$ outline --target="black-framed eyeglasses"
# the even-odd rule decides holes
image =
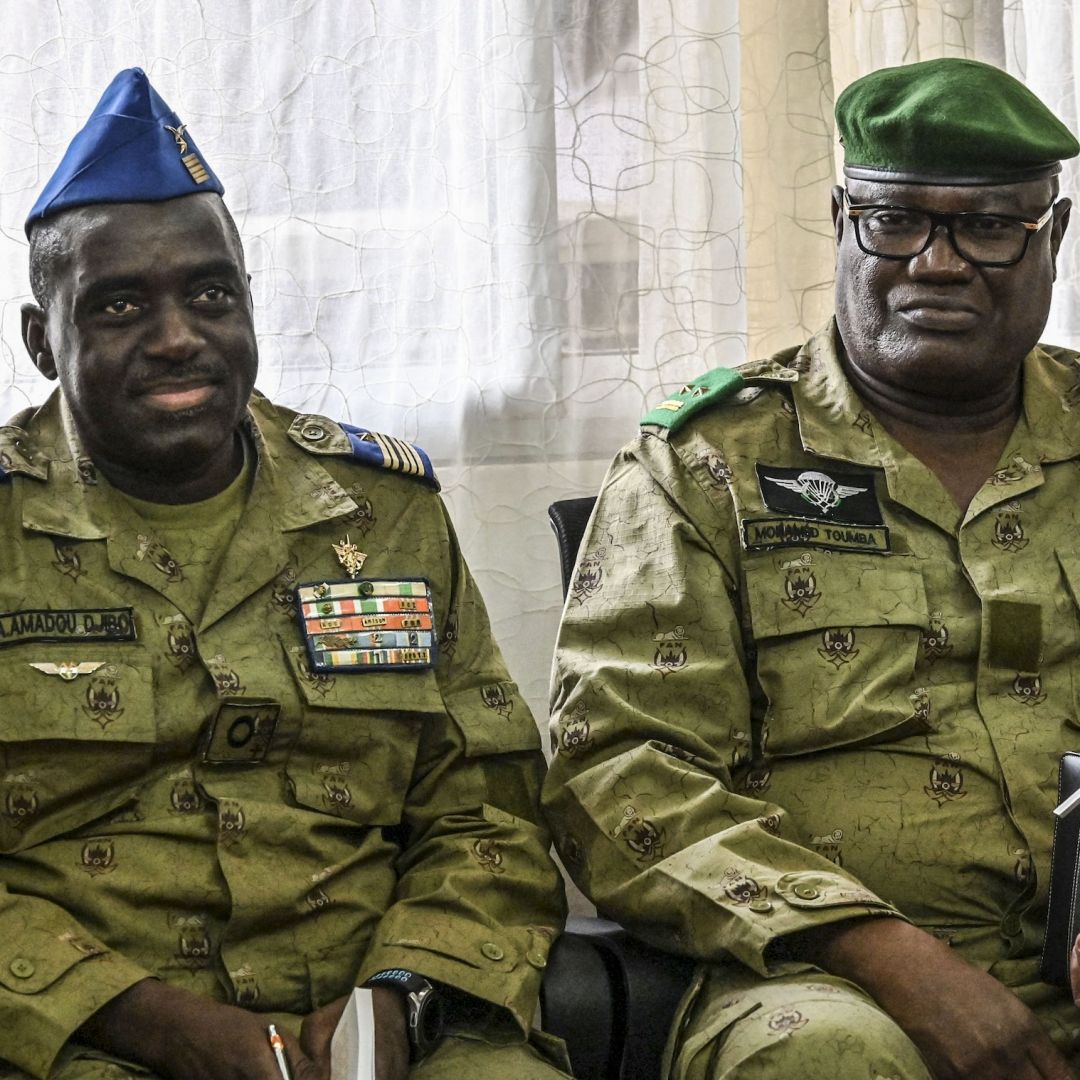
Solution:
[[[1030,238],[1043,229],[1052,218],[1056,199],[1038,219],[1033,221],[1009,215],[978,212],[942,213],[901,206],[873,204],[852,204],[846,189],[844,195],[846,214],[854,223],[856,242],[864,253],[888,259],[907,260],[916,257],[929,247],[938,226],[944,226],[955,250],[967,262],[982,266],[1001,267],[1014,265],[1024,258]]]

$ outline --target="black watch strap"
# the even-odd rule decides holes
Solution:
[[[389,988],[402,993],[406,1000],[407,1012],[407,1031],[413,1063],[421,1060],[429,1054],[441,1040],[444,1033],[444,1014],[442,997],[437,987],[422,975],[405,969],[394,968],[381,971],[370,977],[364,985],[368,988]]]

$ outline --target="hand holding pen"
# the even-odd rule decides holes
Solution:
[[[272,1049],[283,1080],[292,1080],[287,1060],[284,1051],[284,1041],[277,1031],[275,1025],[271,1024],[268,1027],[268,1032],[269,1042]]]
[[[287,1074],[294,1080],[330,1080],[329,1030],[325,1048],[318,1039],[299,1037],[279,1025],[275,1030],[288,1048],[288,1074],[283,1073],[268,1040],[268,1017],[228,1004],[216,1002],[150,977],[138,982],[103,1006],[79,1029],[79,1040],[107,1053],[145,1066],[157,1076],[176,1080],[281,1080]]]

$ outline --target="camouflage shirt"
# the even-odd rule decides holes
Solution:
[[[284,1016],[305,1015],[383,968],[408,967],[510,1009],[524,1027],[530,1023],[550,937],[562,918],[562,891],[535,804],[543,765],[536,726],[506,671],[439,496],[417,478],[356,460],[348,433],[332,421],[279,409],[256,395],[245,429],[256,456],[252,486],[203,611],[184,603],[184,566],[133,508],[99,480],[79,448],[60,398],[0,429],[0,1015],[0,1056],[41,1077],[72,1031],[105,1001],[148,974],[213,998]],[[430,584],[435,663],[319,670],[297,618],[297,587],[347,578],[334,547],[346,539],[367,554],[361,579]]]
[[[1036,982],[1049,875],[1049,856],[1059,756],[1080,744],[1080,498],[1080,367],[1073,353],[1037,347],[1023,363],[1023,411],[998,467],[963,514],[929,470],[891,439],[863,406],[841,372],[832,325],[805,346],[741,368],[745,386],[670,429],[650,425],[616,458],[603,487],[567,600],[553,681],[552,766],[545,795],[565,863],[601,910],[669,949],[714,961],[732,955],[763,974],[783,968],[773,943],[795,931],[854,916],[900,912],[1013,986]],[[694,398],[693,384],[670,407]]]

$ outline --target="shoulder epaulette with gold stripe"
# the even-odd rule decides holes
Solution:
[[[719,367],[700,376],[684,386],[678,393],[669,397],[651,410],[641,421],[642,426],[659,426],[674,431],[694,415],[704,409],[727,399],[744,387],[745,381],[738,371],[727,367]]]
[[[367,464],[413,476],[435,488],[439,487],[430,458],[421,448],[394,437],[344,423],[338,424],[348,436],[354,458]]]

